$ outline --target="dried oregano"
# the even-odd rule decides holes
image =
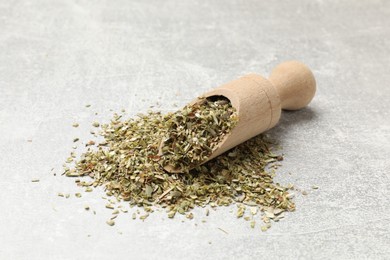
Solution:
[[[190,169],[206,160],[211,154],[214,148],[220,143],[224,136],[230,132],[236,124],[237,118],[235,110],[227,99],[220,98],[215,101],[203,98],[191,106],[186,106],[181,110],[175,113],[167,120],[165,125],[167,133],[163,140],[161,149],[162,155],[162,166],[168,165],[175,169],[179,169],[185,173]]]
[[[265,170],[266,166],[283,158],[273,154],[270,150],[271,143],[262,136],[257,136],[204,164],[197,165],[211,154],[213,147],[235,126],[237,119],[235,111],[226,99],[203,99],[192,106],[188,106],[179,111],[163,115],[159,112],[150,112],[146,114],[140,114],[135,118],[124,120],[121,115],[115,114],[110,123],[101,125],[96,122],[92,125],[101,127],[100,134],[105,141],[91,144],[78,160],[69,163],[75,163],[70,167],[65,167],[65,175],[71,177],[89,177],[88,181],[77,179],[76,183],[92,192],[92,187],[104,186],[108,194],[120,201],[127,201],[132,205],[143,207],[147,214],[138,217],[143,220],[153,212],[152,206],[165,208],[169,218],[173,218],[177,213],[185,215],[191,220],[194,216],[188,212],[197,206],[204,207],[208,205],[213,207],[237,204],[237,216],[251,221],[249,226],[254,227],[254,218],[259,208],[262,213],[261,219],[266,224],[260,228],[264,231],[270,227],[270,220],[278,221],[286,211],[293,211],[295,206],[288,188],[273,182],[274,170]],[[168,173],[162,166],[171,165],[184,169],[182,173]],[[106,207],[115,210],[115,201],[111,200]],[[109,220],[107,224],[114,225],[114,220]],[[162,144],[163,153],[159,153]],[[135,212],[131,218],[137,218]]]

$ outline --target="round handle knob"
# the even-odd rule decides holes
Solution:
[[[309,68],[305,65],[297,61],[288,61],[280,64],[273,69],[269,78],[269,80],[273,85],[276,89],[279,95],[282,109],[289,110],[295,110],[300,109],[308,105],[314,96],[316,89],[316,82],[313,74]]]

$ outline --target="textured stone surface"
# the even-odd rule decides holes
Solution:
[[[140,0],[136,1],[41,0],[21,1],[2,0],[0,7],[0,259],[15,259],[179,259],[338,258],[342,259],[359,258],[390,258],[390,64],[390,1],[225,1]],[[249,72],[258,72],[266,76],[277,63],[290,59],[301,60],[313,69],[318,83],[318,92],[310,107],[298,112],[283,113],[281,123],[268,133],[283,144],[285,159],[276,179],[282,183],[293,183],[309,192],[308,196],[296,195],[297,210],[265,233],[234,217],[229,208],[212,211],[206,223],[200,223],[205,210],[196,210],[194,221],[168,220],[163,213],[152,214],[145,222],[131,220],[130,216],[120,215],[114,228],[104,224],[109,215],[99,192],[84,195],[81,199],[56,197],[57,192],[74,193],[79,191],[72,179],[52,176],[51,167],[58,173],[73,144],[72,138],[88,139],[91,122],[109,120],[112,110],[128,109],[131,115],[146,111],[151,104],[164,111],[176,109],[173,104],[181,106],[204,91]],[[84,205],[89,205],[97,214],[84,211]],[[80,128],[71,128],[72,122],[80,122]],[[40,183],[31,183],[32,178],[40,178]],[[311,185],[319,185],[318,191],[311,190]],[[227,235],[217,228],[227,230]]]

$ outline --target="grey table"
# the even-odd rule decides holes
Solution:
[[[153,0],[126,1],[48,0],[21,1],[1,0],[0,6],[0,259],[240,259],[297,258],[390,259],[390,1],[238,1],[215,0],[211,1]],[[278,62],[291,59],[301,60],[313,69],[318,83],[317,95],[309,107],[298,112],[284,113],[278,126],[268,133],[283,146],[285,159],[276,179],[282,184],[292,183],[308,192],[308,196],[296,195],[297,210],[263,234],[257,226],[253,231],[244,220],[236,219],[230,208],[223,208],[211,213],[206,223],[201,223],[203,210],[195,210],[195,220],[189,221],[184,218],[167,219],[164,213],[156,212],[144,222],[131,220],[131,216],[122,214],[113,228],[104,223],[110,214],[101,198],[103,191],[97,191],[76,199],[73,194],[79,191],[71,179],[60,176],[61,166],[71,149],[73,137],[88,140],[91,121],[109,121],[113,111],[129,110],[129,117],[147,110],[151,104],[165,112],[174,110],[204,91],[249,72],[256,72],[267,75]],[[72,198],[66,199],[56,196],[57,192],[72,193]],[[84,205],[89,205],[96,213],[84,211]],[[73,121],[80,123],[80,128],[72,128]],[[30,181],[35,178],[41,179],[37,184]],[[320,186],[318,190],[311,190],[312,185]]]

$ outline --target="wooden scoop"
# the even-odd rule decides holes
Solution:
[[[308,105],[314,96],[316,89],[316,83],[313,74],[309,68],[303,64],[297,61],[289,61],[280,64],[274,68],[268,80],[257,74],[249,74],[214,89],[200,96],[206,98],[214,96],[222,96],[230,100],[233,107],[237,110],[238,118],[238,123],[230,133],[226,135],[223,139],[213,150],[212,154],[202,164],[255,136],[275,126],[280,118],[282,109],[289,110],[298,110]],[[172,173],[181,172],[181,170],[168,165],[164,167],[167,171]],[[198,98],[189,104],[195,104],[199,99]]]

